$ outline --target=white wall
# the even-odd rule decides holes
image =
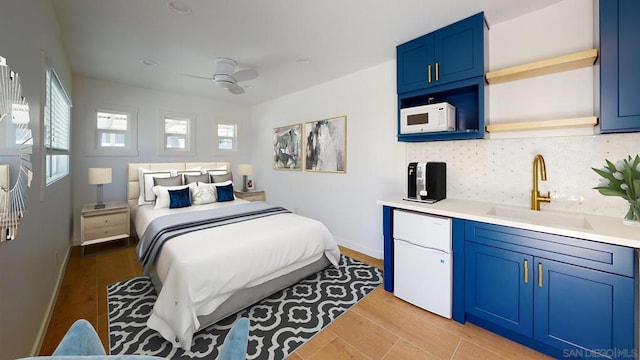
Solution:
[[[23,93],[30,105],[30,125],[34,139],[34,147],[31,159],[34,171],[32,186],[28,192],[28,206],[15,240],[0,244],[0,359],[12,359],[32,355],[38,350],[39,340],[45,330],[48,312],[55,299],[56,286],[69,248],[72,217],[70,204],[71,192],[71,177],[66,177],[43,190],[43,173],[42,124],[43,64],[41,48],[49,57],[66,91],[71,92],[71,74],[60,39],[60,31],[50,1],[46,0],[3,1],[0,12],[0,56],[5,57],[12,69],[20,74]]]
[[[388,195],[403,195],[406,190],[406,164],[412,161],[446,161],[448,165],[448,197],[528,206],[531,187],[531,164],[536,153],[542,153],[547,159],[548,181],[541,183],[541,191],[551,190],[555,199],[543,208],[621,216],[623,204],[618,199],[601,196],[593,188],[599,180],[590,167],[600,167],[606,158],[614,160],[638,151],[639,134],[581,136],[574,131],[572,137],[563,132],[525,134],[528,138],[520,139],[454,141],[399,144],[396,139],[396,102],[395,63],[393,61],[254,107],[252,119],[252,159],[257,187],[267,190],[268,200],[324,222],[340,244],[373,256],[382,257],[381,212],[376,200]],[[566,0],[557,4],[507,22],[492,25],[489,34],[491,70],[594,48],[594,1]],[[489,92],[491,121],[540,120],[562,117],[588,116],[594,114],[594,68],[587,68],[501,85],[491,85]],[[315,120],[345,114],[348,118],[347,174],[343,175],[272,170],[271,165],[271,132],[273,127]]]
[[[82,206],[87,203],[95,203],[97,194],[95,185],[88,185],[88,167],[112,167],[112,183],[103,186],[104,201],[126,201],[127,164],[131,162],[183,162],[206,161],[231,161],[235,172],[238,163],[245,163],[249,159],[247,149],[250,143],[244,135],[247,130],[247,121],[250,117],[250,110],[243,106],[204,98],[130,86],[123,84],[77,76],[73,78],[74,85],[72,139],[72,169],[74,185],[73,194],[74,219],[79,219]],[[95,123],[94,112],[97,105],[112,105],[137,109],[138,127],[138,156],[87,156],[87,138],[93,135],[92,130]],[[165,111],[191,114],[195,115],[195,156],[170,156],[160,155],[159,139],[163,124],[161,117]],[[237,123],[240,135],[238,153],[222,153],[218,151],[215,136],[217,129],[217,123]],[[73,242],[79,245],[80,237],[79,221],[74,221]],[[240,186],[240,175],[233,178],[237,187]]]
[[[404,145],[396,141],[396,127],[395,60],[253,107],[251,128],[252,156],[256,186],[266,191],[268,201],[285,207],[300,214],[320,220],[327,226],[339,243],[355,250],[380,258],[382,257],[382,212],[375,200],[403,191]],[[341,115],[347,115],[347,168],[345,174],[276,170],[272,169],[272,150],[271,135],[274,127],[317,120]]]

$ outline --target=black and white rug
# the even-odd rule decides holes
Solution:
[[[354,305],[382,283],[382,271],[371,266],[342,255],[338,269],[330,267],[295,284],[195,334],[193,340],[193,345],[190,351],[174,348],[155,331],[146,326],[146,321],[150,315],[157,296],[149,277],[139,277],[109,285],[108,290],[109,329],[111,354],[138,354],[153,355],[175,359],[217,359],[218,350],[231,326],[240,317],[248,317],[250,321],[250,329],[247,359],[283,359]]]

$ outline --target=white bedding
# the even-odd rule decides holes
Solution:
[[[189,233],[172,239],[164,244],[156,265],[156,272],[163,285],[147,325],[156,330],[175,345],[185,349],[190,349],[193,334],[200,326],[197,316],[209,314],[238,290],[257,285],[298,269],[315,261],[326,255],[333,265],[337,266],[340,255],[337,245],[326,227],[318,221],[290,213],[270,216]],[[196,211],[213,207],[228,206],[247,202],[236,198],[233,202],[214,203],[178,209],[153,209],[151,205],[144,205],[137,210],[134,222],[138,236],[142,234],[151,220],[158,216],[174,212]]]

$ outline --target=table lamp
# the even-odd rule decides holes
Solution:
[[[239,164],[238,167],[238,172],[243,178],[243,186],[242,191],[245,192],[249,191],[248,187],[247,186],[247,180],[248,176],[252,175],[252,165],[250,164]]]
[[[89,168],[88,171],[89,184],[97,184],[97,202],[94,208],[99,209],[105,208],[106,205],[103,202],[103,184],[107,184],[112,182],[112,168]]]

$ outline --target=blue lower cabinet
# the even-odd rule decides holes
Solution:
[[[632,358],[636,352],[634,348],[634,323],[635,319],[634,298],[635,274],[629,271],[630,267],[637,269],[632,249],[619,246],[483,223],[466,221],[465,232],[465,314],[467,320],[557,358],[619,359]]]
[[[621,358],[633,358],[633,336],[634,314],[633,310],[634,282],[632,278],[589,269],[545,259],[536,260],[536,281],[534,293],[534,339],[562,350],[562,357],[580,357],[594,359]]]
[[[533,302],[532,271],[533,257],[515,252],[469,242],[465,246],[465,291],[465,305],[467,313],[526,336],[532,336],[533,326]]]

